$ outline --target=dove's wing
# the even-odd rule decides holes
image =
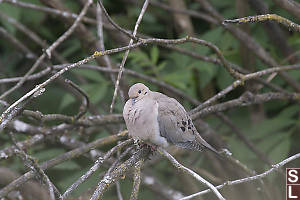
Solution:
[[[158,120],[160,131],[161,136],[166,138],[168,142],[172,143],[176,145],[184,148],[200,150],[202,149],[201,145],[196,141],[196,134],[198,134],[190,118],[187,114],[184,108],[178,101],[163,94],[156,92],[152,92],[151,94],[158,103]]]
[[[187,113],[184,108],[176,99],[172,98],[160,93],[156,92],[151,93],[153,99],[155,99],[158,103],[158,119],[160,131],[161,136],[166,138],[169,142],[181,147],[189,149],[197,150],[201,151],[205,147],[216,153],[219,153],[201,137],[194,126],[192,121],[190,117]]]

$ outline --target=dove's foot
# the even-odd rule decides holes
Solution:
[[[155,152],[157,150],[157,146],[155,145],[148,144],[146,143],[142,143],[141,145],[140,143],[140,148],[148,148],[153,152]]]

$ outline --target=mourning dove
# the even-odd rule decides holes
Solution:
[[[145,142],[149,142],[158,146],[167,147],[169,143],[188,149],[202,151],[205,147],[218,154],[218,152],[201,137],[194,126],[192,121],[182,105],[175,99],[158,92],[151,91],[148,87],[141,83],[137,83],[130,87],[128,94],[130,99],[126,103],[123,110],[123,114],[130,136],[137,140],[141,140]]]

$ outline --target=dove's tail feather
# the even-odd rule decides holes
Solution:
[[[179,142],[175,144],[176,146],[187,149],[191,150],[200,151],[200,152],[204,150],[204,149],[208,149],[217,155],[217,157],[221,159],[222,160],[224,160],[224,156],[214,148],[210,145],[203,139],[201,138],[202,139],[201,141],[195,140],[196,141]]]
[[[197,138],[196,139],[198,143],[199,143],[206,148],[213,152],[220,157],[223,158],[223,155],[214,148],[208,143],[199,135],[195,137]]]
[[[181,147],[182,148],[193,150],[199,151],[203,151],[204,147],[204,146],[200,144],[196,141],[189,141],[185,142],[179,142],[174,145]]]

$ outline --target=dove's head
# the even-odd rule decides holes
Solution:
[[[135,101],[142,99],[144,96],[148,95],[150,91],[148,87],[141,83],[137,83],[133,85],[132,85],[129,90],[128,94],[130,99],[133,99]]]

